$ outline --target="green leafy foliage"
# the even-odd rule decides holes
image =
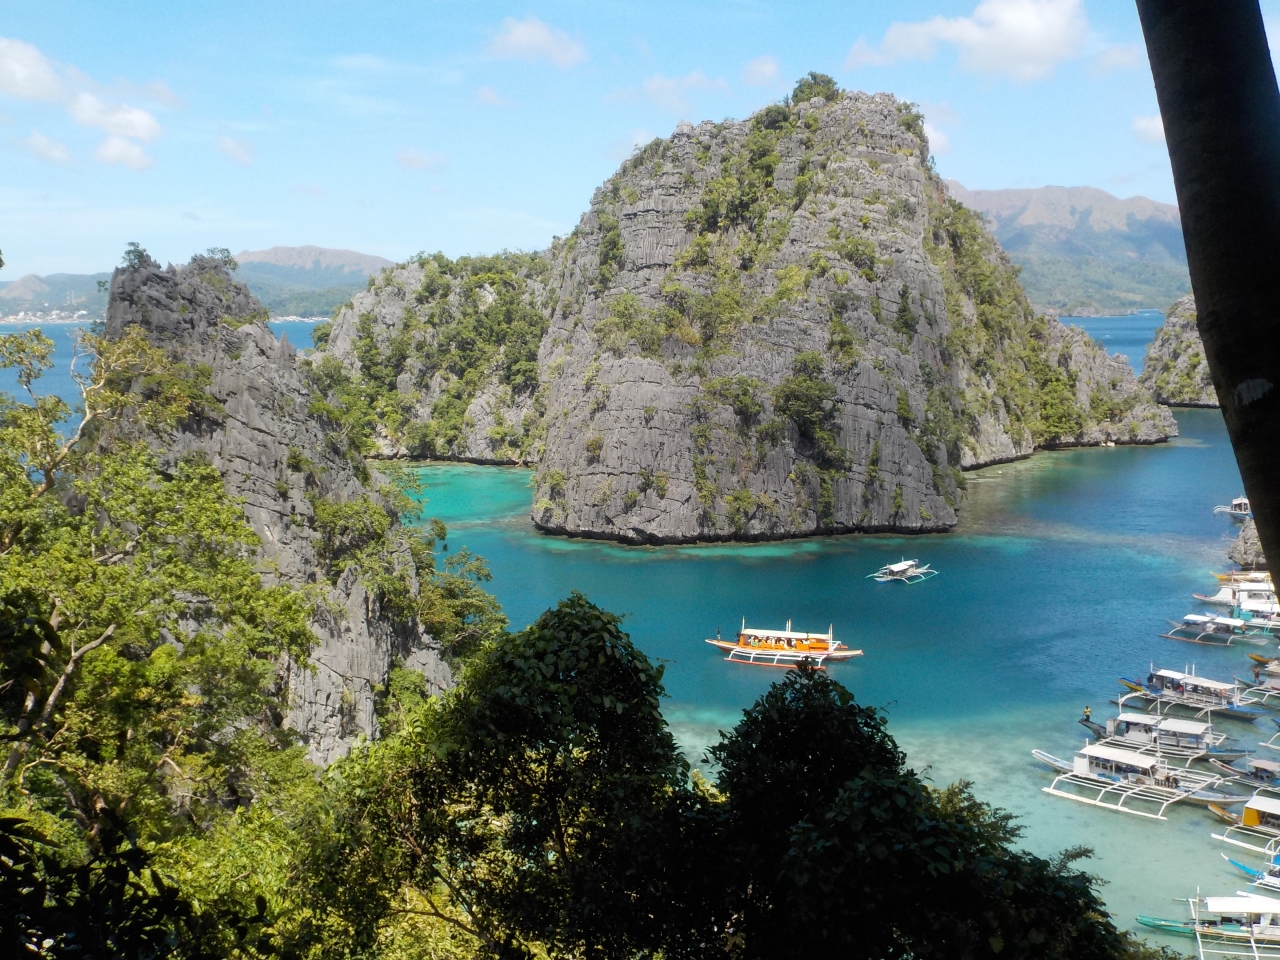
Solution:
[[[774,388],[772,400],[776,413],[794,423],[802,439],[810,445],[813,458],[822,465],[840,466],[847,462],[847,453],[841,448],[834,429],[835,386],[823,378],[824,359],[816,352],[799,353],[793,361],[793,374]]]
[[[839,98],[840,88],[833,78],[828,75],[814,71],[810,71],[797,82],[790,96],[790,103],[795,104],[805,103],[815,97],[820,97],[829,102],[833,102]]]

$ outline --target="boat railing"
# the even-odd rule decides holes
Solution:
[[[1270,860],[1280,853],[1280,835],[1239,824],[1233,824],[1221,833],[1211,834],[1212,838],[1231,845],[1254,852]]]

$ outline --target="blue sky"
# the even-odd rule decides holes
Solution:
[[[595,188],[639,142],[670,133],[681,120],[740,118],[781,97],[809,69],[830,73],[846,88],[891,92],[924,105],[940,172],[973,188],[1085,185],[1172,202],[1174,195],[1136,12],[1126,0],[900,0],[896,3],[654,2],[424,3],[272,2],[7,3],[0,30],[0,246],[8,263],[0,280],[32,273],[110,270],[129,240],[138,240],[159,258],[177,261],[211,245],[238,249],[313,243],[402,259],[421,249],[457,254],[542,246],[572,229]],[[1280,0],[1265,0],[1264,14],[1280,15]]]

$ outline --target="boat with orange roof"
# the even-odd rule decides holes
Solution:
[[[716,638],[709,638],[704,641],[727,653],[726,661],[771,666],[792,667],[808,659],[821,669],[828,661],[839,662],[863,655],[863,651],[834,640],[832,625],[826,634],[792,631],[792,621],[788,620],[785,629],[747,628],[744,617],[740,633],[732,640],[721,639],[718,629]]]

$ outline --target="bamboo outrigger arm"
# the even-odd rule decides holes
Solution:
[[[1280,288],[1280,97],[1258,0],[1136,0],[1166,135],[1197,308],[1197,326],[1265,555],[1280,563]]]

